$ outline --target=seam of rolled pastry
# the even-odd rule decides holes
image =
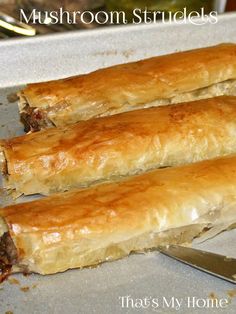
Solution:
[[[9,174],[8,171],[7,159],[4,151],[4,147],[1,142],[0,140],[0,170],[2,174],[3,185],[6,189],[7,187],[7,183]]]
[[[83,268],[97,265],[106,262],[114,261],[125,257],[132,253],[144,253],[152,250],[156,250],[160,245],[181,244],[188,245],[205,230],[212,227],[207,224],[195,224],[197,225],[186,226],[175,228],[161,232],[151,232],[146,234],[142,234],[136,237],[119,242],[109,243],[106,247],[102,246],[95,249],[76,253],[77,248],[79,247],[79,243],[74,243],[74,251],[73,249],[73,244],[66,254],[73,254],[72,260],[76,260],[75,264],[72,267],[73,261],[69,267],[67,263],[60,261],[55,258],[55,268],[52,272],[52,267],[51,262],[47,265],[43,265],[43,260],[41,265],[37,265],[37,260],[22,259],[21,264],[13,266],[13,271],[19,272],[22,269],[32,272],[38,273],[45,275],[59,272],[63,272],[69,269],[78,268]],[[55,256],[60,256],[60,250],[55,249]],[[53,256],[54,254],[49,250],[46,254]]]
[[[2,188],[6,191],[7,195],[9,192],[14,199],[15,199],[22,195],[22,193],[18,191],[17,186],[17,181],[16,183],[13,179],[12,181],[12,177],[9,172],[8,163],[7,151],[3,141],[0,140],[0,171],[2,175],[2,183],[1,188]],[[4,198],[5,198],[6,194],[5,196],[1,196]]]
[[[50,82],[30,84],[19,93],[20,97],[19,106],[23,121],[28,129],[36,131],[43,128],[68,125],[83,120],[100,117],[152,106],[157,106],[223,95],[236,95],[235,87],[231,89],[231,82],[235,85],[236,71],[235,44],[223,44],[216,46],[176,53],[111,67],[99,70],[83,75]]]
[[[0,145],[0,169],[2,173],[4,176],[8,174],[7,167],[7,160],[5,156],[4,152],[1,148],[1,142]]]

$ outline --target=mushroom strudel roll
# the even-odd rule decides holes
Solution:
[[[148,59],[110,67],[87,74],[60,80],[42,83],[30,84],[19,93],[20,99],[19,106],[22,120],[25,125],[26,130],[36,131],[40,129],[55,126],[62,126],[83,120],[110,115],[132,110],[206,98],[223,95],[236,95],[236,44],[223,44],[217,46],[176,53],[168,55],[155,57]]]
[[[119,180],[121,176],[133,175],[155,168],[179,165],[230,154],[236,152],[236,97],[230,96],[222,96],[216,98],[169,106],[137,110],[98,119],[94,119],[61,128],[53,128],[15,138],[0,141],[0,147],[5,188],[15,191],[15,195],[40,193],[46,195],[56,192],[68,190],[79,187],[86,187],[98,182]]]
[[[132,252],[155,248],[159,245],[188,242],[198,235],[206,228],[210,228],[222,222],[230,210],[232,224],[236,218],[236,156],[231,156],[178,167],[160,169],[114,183],[100,185],[89,189],[58,194],[35,201],[14,205],[0,209],[0,234],[0,263],[3,275],[12,271],[36,272],[42,274],[50,274],[64,271],[68,269],[93,265],[106,261],[117,259],[127,255]]]

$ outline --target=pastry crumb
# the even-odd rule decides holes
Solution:
[[[213,292],[212,292],[209,294],[209,298],[214,299],[218,299],[217,295]]]
[[[24,292],[28,292],[30,288],[27,286],[23,286],[25,287],[21,287],[20,290]]]
[[[12,93],[7,95],[7,99],[9,103],[13,103],[17,101],[18,99],[18,97],[16,93]]]

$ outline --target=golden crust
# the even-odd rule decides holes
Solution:
[[[117,258],[128,254],[132,251],[148,249],[157,245],[174,241],[180,242],[180,232],[189,232],[193,238],[209,223],[214,222],[214,213],[223,217],[230,206],[232,207],[236,218],[235,202],[236,198],[236,156],[232,156],[184,166],[157,170],[127,179],[122,182],[102,185],[81,191],[75,191],[56,195],[29,203],[19,204],[0,209],[0,214],[9,228],[10,235],[14,242],[18,253],[18,264],[13,267],[28,267],[28,271],[33,271],[43,274],[48,274],[66,270],[70,268],[82,267]]]
[[[54,128],[7,140],[2,140],[0,146],[4,153],[7,163],[5,167],[6,171],[5,188],[16,190],[17,194],[28,194],[41,193],[46,195],[58,191],[63,191],[78,187],[85,187],[98,182],[116,180],[123,176],[131,175],[156,168],[184,164],[225,155],[236,152],[236,97],[228,97],[224,96],[216,98],[176,105],[138,110],[112,116],[82,122],[62,128]]]
[[[236,44],[223,44],[221,45],[166,55],[98,70],[92,73],[55,81],[34,84],[30,84],[19,93],[20,99],[19,105],[23,121],[34,130],[54,126],[60,126],[97,117],[109,115],[141,108],[161,105],[222,95],[223,94],[236,95],[235,82],[234,88],[222,86],[218,88],[213,87],[220,83],[236,79]]]

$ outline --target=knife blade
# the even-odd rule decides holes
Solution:
[[[171,245],[167,246],[161,246],[157,249],[162,253],[166,255],[193,267],[230,282],[236,284],[236,259],[221,255],[201,250],[188,247],[185,247],[177,245]]]

